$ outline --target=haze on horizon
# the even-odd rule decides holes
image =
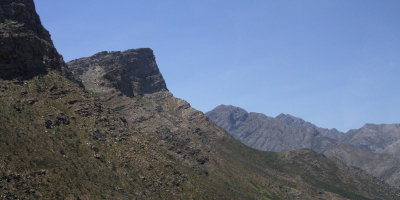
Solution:
[[[272,116],[285,113],[300,117],[321,127],[338,129],[342,131],[360,127],[366,123],[400,123],[400,78],[400,2],[395,0],[376,1],[352,0],[325,1],[313,0],[296,1],[292,0],[282,1],[217,1],[213,0],[199,1],[168,0],[164,1],[145,0],[131,1],[127,0],[111,1],[100,0],[76,1],[35,0],[38,12],[44,25],[52,34],[52,38],[58,50],[66,61],[91,55],[100,51],[113,51],[144,47],[153,48],[160,69],[167,83],[167,87],[175,96],[187,100],[193,107],[206,112],[221,104],[238,106],[252,112],[257,112]]]

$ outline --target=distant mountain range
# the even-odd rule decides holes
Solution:
[[[213,120],[216,124],[232,134],[235,138],[249,146],[261,150],[278,152],[284,150],[293,150],[307,148],[330,157],[335,157],[347,164],[353,166],[363,169],[372,175],[382,178],[387,182],[395,186],[400,186],[400,124],[379,124],[381,125],[367,124],[359,129],[353,130],[343,133],[335,129],[324,129],[302,119],[288,114],[281,114],[274,118],[258,113],[249,113],[242,108],[231,106],[221,105],[206,113],[209,118]]]
[[[355,199],[382,199],[395,200],[400,198],[400,190],[354,167],[349,167],[339,160],[330,158],[306,149],[276,152],[259,151],[240,143],[201,112],[194,109],[185,101],[174,97],[168,90],[164,79],[159,70],[152,50],[147,48],[110,52],[101,52],[89,57],[65,63],[54,46],[48,32],[42,25],[36,12],[33,0],[0,0],[0,199],[306,199],[332,199],[336,200]],[[336,140],[322,135],[318,128],[297,126],[301,122],[292,122],[288,125],[282,121],[232,108],[234,112],[226,112],[227,119],[225,127],[232,131],[236,129],[249,130],[243,134],[238,132],[235,136],[266,149],[270,141],[259,142],[256,137],[263,137],[262,131],[252,137],[253,132],[269,127],[274,130],[273,145],[269,150],[278,151],[288,148],[293,149],[310,147],[323,149],[332,146],[338,146]],[[346,147],[376,155],[380,154],[346,145]],[[334,130],[326,130],[326,135],[333,135]],[[243,127],[250,118],[252,126]],[[291,135],[278,139],[279,135],[283,137],[287,131]],[[264,124],[263,120],[271,121],[271,125]],[[364,146],[370,150],[376,146]],[[354,137],[355,142],[361,140]]]

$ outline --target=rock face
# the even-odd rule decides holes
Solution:
[[[271,151],[294,150],[303,148],[307,148],[330,157],[334,157],[351,166],[358,167],[377,177],[381,178],[392,185],[396,186],[400,186],[400,159],[396,157],[395,153],[400,142],[396,142],[400,136],[399,132],[398,125],[369,125],[357,130],[352,130],[345,134],[340,132],[335,129],[326,129],[320,128],[300,118],[285,114],[281,114],[274,118],[257,113],[249,113],[243,109],[237,107],[221,105],[207,113],[208,117],[221,127],[228,131],[233,136],[240,141],[253,148],[266,151]]]
[[[36,13],[34,4],[32,0],[2,0],[0,3],[0,79],[8,79],[19,78],[24,79],[31,78],[39,74],[44,74],[50,69],[55,69],[67,74],[62,58],[57,52],[52,43],[49,32],[41,25],[39,17]]]
[[[114,89],[129,97],[139,96],[145,94],[149,94],[165,90],[167,91],[167,87],[155,61],[155,57],[152,50],[148,48],[143,48],[139,49],[134,49],[121,52],[100,52],[90,57],[78,59],[67,63],[76,78],[82,80],[87,89],[100,93],[112,92]]]

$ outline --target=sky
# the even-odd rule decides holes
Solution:
[[[65,61],[90,56],[101,51],[117,51],[145,47],[153,48],[158,65],[170,91],[176,96],[189,102],[194,108],[206,112],[221,104],[239,106],[250,112],[257,112],[272,116],[284,113],[300,117],[323,128],[336,128],[342,131],[359,128],[366,123],[400,123],[400,0],[275,0],[206,0],[198,1],[176,0],[70,0],[66,1],[44,0],[35,0],[37,11],[44,25],[50,32],[56,47],[63,56]]]

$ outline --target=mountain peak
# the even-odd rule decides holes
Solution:
[[[129,97],[139,96],[145,94],[149,94],[164,90],[168,90],[156,62],[153,50],[149,48],[141,48],[137,49],[132,49],[121,52],[122,51],[113,51],[109,52],[105,51],[96,54],[92,56],[71,61],[67,64],[76,78],[82,80],[83,84],[90,90],[103,93],[114,89]]]
[[[0,3],[1,8],[0,13],[0,23],[10,28],[14,26],[14,28],[20,28],[20,30],[28,30],[36,35],[42,39],[46,40],[51,43],[49,32],[42,26],[40,19],[35,10],[35,6],[32,0],[2,0]],[[17,23],[20,26],[15,26]]]
[[[294,127],[295,126],[304,126],[310,128],[314,128],[314,127],[311,123],[307,122],[304,120],[298,117],[293,116],[289,114],[285,114],[281,113],[281,114],[275,117],[276,119],[281,121],[287,125]]]
[[[225,110],[236,111],[234,110],[238,111],[245,112],[247,113],[247,111],[242,108],[236,106],[230,105],[228,105],[222,104],[214,108],[214,110],[219,110],[223,109]]]
[[[293,115],[281,113],[282,114],[280,114],[274,118],[279,119],[287,119],[296,120],[300,120],[305,121],[301,119],[301,118],[293,116]]]
[[[0,44],[0,79],[10,79],[19,78],[26,79],[31,78],[37,75],[46,73],[48,69],[55,69],[62,71],[65,69],[62,57],[58,53],[53,44],[49,33],[42,25],[39,17],[36,12],[33,0],[2,0],[0,3]]]

